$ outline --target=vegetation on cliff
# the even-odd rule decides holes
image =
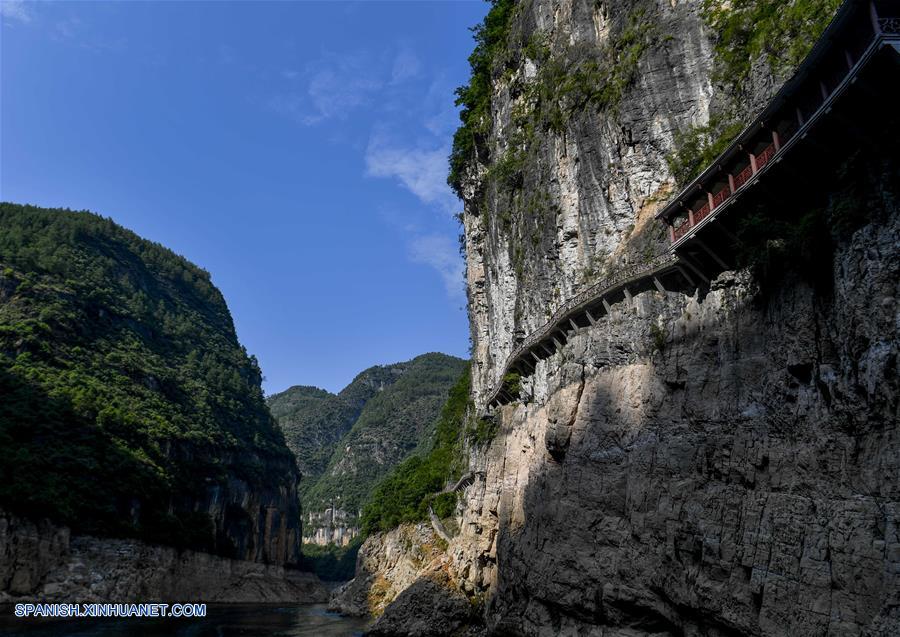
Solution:
[[[721,0],[704,0],[702,7],[703,18],[716,34],[715,49],[717,67],[716,78],[726,84],[741,85],[750,78],[753,62],[763,57],[774,72],[782,75],[788,73],[800,63],[832,19],[842,0],[741,0],[725,2]]]
[[[320,511],[333,504],[353,514],[361,508],[377,482],[399,462],[422,445],[427,445],[434,429],[434,424],[449,391],[468,365],[465,361],[448,355],[432,353],[420,356],[404,364],[404,370],[395,381],[368,400],[349,432],[342,438],[321,478],[305,492],[303,502],[305,510]]]
[[[322,580],[332,582],[349,580],[354,577],[358,553],[364,538],[358,535],[349,544],[339,547],[333,544],[323,546],[312,544],[304,544],[301,566],[305,570],[313,572]]]
[[[207,273],[176,254],[94,214],[0,203],[0,438],[0,505],[23,514],[51,518],[84,533],[133,537],[229,554],[235,550],[227,533],[216,533],[204,500],[237,479],[250,489],[292,492],[298,477],[294,461],[263,401],[258,363],[239,345],[228,308]],[[256,522],[245,513],[232,516],[233,525],[251,525]]]
[[[491,99],[496,60],[505,50],[510,19],[515,5],[514,0],[492,0],[492,5],[483,22],[472,29],[476,45],[469,59],[471,74],[469,83],[456,90],[456,105],[461,107],[460,114],[461,125],[454,135],[450,161],[448,182],[460,198],[462,198],[462,183],[467,167],[480,150],[486,152],[486,141],[491,129]]]
[[[414,455],[397,466],[374,490],[363,511],[362,530],[365,535],[394,528],[400,524],[428,519],[428,510],[431,506],[439,517],[445,517],[451,514],[456,503],[456,493],[440,493],[449,481],[459,478],[466,467],[462,452],[467,423],[472,410],[470,395],[470,372],[467,370],[452,388],[436,423],[433,441],[427,453]]]
[[[382,366],[375,366],[362,372],[346,387],[336,395],[322,389],[306,386],[294,386],[282,392],[267,397],[267,403],[283,432],[288,446],[295,455],[303,477],[301,484],[301,497],[313,487],[324,472],[344,437],[352,428],[370,399],[390,386],[407,370],[408,362]]]
[[[676,135],[674,150],[667,157],[670,169],[678,185],[686,185],[726,148],[755,114],[745,111],[747,85],[753,75],[755,62],[763,61],[768,72],[783,78],[799,65],[831,20],[842,0],[741,0],[733,3],[720,0],[703,0],[702,17],[715,35],[714,79],[725,95],[724,105],[707,123],[690,127]]]

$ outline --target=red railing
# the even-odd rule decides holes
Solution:
[[[775,147],[774,142],[768,146],[756,157],[757,169],[758,171],[760,169],[768,163],[774,155],[776,151]]]
[[[690,228],[690,222],[687,218],[678,227],[674,229],[674,239],[677,240],[686,234]]]
[[[694,226],[698,223],[709,214],[711,210],[708,202],[698,210],[693,214],[694,220]]]
[[[749,165],[734,177],[735,189],[736,190],[742,186],[752,177],[753,173],[752,167],[753,166]]]
[[[730,187],[726,186],[713,196],[713,209],[718,208],[730,195]]]

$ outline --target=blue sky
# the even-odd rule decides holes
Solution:
[[[449,144],[458,120],[452,91],[468,78],[467,58],[473,45],[469,28],[481,20],[488,7],[485,2],[116,2],[26,3],[3,1],[0,39],[0,198],[8,201],[95,211],[182,254],[210,272],[229,303],[241,341],[259,358],[270,394],[294,384],[310,384],[336,391],[369,365],[405,360],[428,350],[466,356],[468,334],[455,213],[462,208],[445,184]]]

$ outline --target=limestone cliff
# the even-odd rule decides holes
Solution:
[[[899,634],[900,630],[900,428],[897,359],[900,340],[900,169],[889,147],[873,144],[813,188],[822,196],[823,241],[793,251],[775,241],[748,262],[755,266],[725,272],[690,294],[647,292],[613,307],[609,317],[575,334],[518,387],[519,400],[493,414],[499,432],[489,444],[469,449],[472,475],[456,514],[460,530],[447,547],[451,584],[483,604],[488,629],[498,634],[729,635]],[[478,407],[501,376],[507,354],[583,284],[604,271],[665,249],[651,215],[676,189],[670,168],[680,132],[712,123],[742,98],[751,117],[785,78],[766,56],[753,57],[741,86],[718,86],[717,33],[700,1],[538,0],[503,4],[478,35],[491,60],[488,108],[479,113],[475,97],[463,95],[474,144],[460,148],[451,178],[465,201],[464,225],[473,355],[473,394]],[[741,3],[742,8],[765,5],[786,22],[795,3]],[[829,15],[824,2],[819,14],[808,16],[799,31]],[[898,139],[895,121],[882,130],[885,139]]]

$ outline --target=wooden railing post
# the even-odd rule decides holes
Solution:
[[[756,160],[756,156],[752,153],[748,153],[750,160],[752,174],[756,174],[758,169]]]
[[[854,65],[853,59],[850,52],[846,49],[844,49],[844,53],[846,64],[847,62],[848,71],[852,70],[852,69]]]
[[[879,22],[879,18],[876,7],[874,1],[870,0],[869,5],[869,11],[872,27],[873,25],[874,34],[876,37],[881,34],[881,30]]]
[[[715,208],[713,195],[711,192],[707,191],[706,192],[708,199],[708,203],[710,211],[711,211]]]
[[[804,125],[804,120],[802,112],[799,106],[795,108],[798,125],[798,129]]]
[[[776,153],[781,149],[780,137],[777,130],[772,129],[772,138],[775,150]]]
[[[689,227],[694,227],[695,223],[693,210],[689,209],[688,210]]]
[[[735,185],[735,181],[733,176],[730,172],[728,175],[728,182],[731,194],[734,194],[735,190],[736,190]]]
[[[667,220],[668,225],[669,229],[669,234],[671,243],[675,243],[675,231],[674,226],[671,222]]]
[[[828,91],[823,81],[820,80],[819,83],[820,90],[823,101],[827,101],[828,97]]]

